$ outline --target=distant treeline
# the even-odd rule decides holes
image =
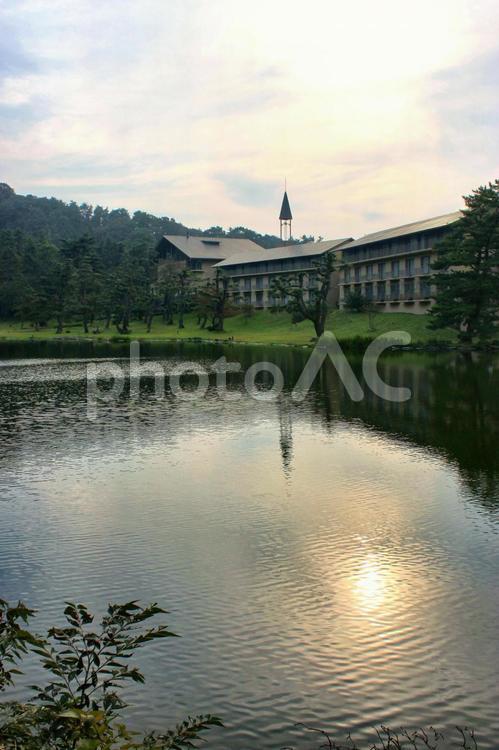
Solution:
[[[184,234],[248,238],[267,248],[278,246],[282,241],[276,236],[262,235],[243,227],[232,228],[227,231],[217,225],[205,231],[186,227],[172,218],[155,216],[138,210],[131,216],[126,209],[110,210],[100,206],[93,207],[87,204],[65,203],[59,199],[17,195],[6,183],[0,183],[0,319],[18,319],[37,328],[55,319],[60,332],[69,320],[81,320],[85,332],[97,320],[104,320],[107,327],[112,320],[120,329],[122,322],[132,317],[149,318],[155,312],[162,311],[165,299],[175,296],[172,285],[180,284],[179,295],[186,301],[186,278],[170,276],[158,290],[156,244],[163,234]]]
[[[143,211],[136,211],[131,216],[126,209],[122,208],[112,210],[98,205],[94,207],[86,203],[78,204],[73,201],[66,203],[55,198],[42,198],[31,195],[17,195],[9,185],[0,182],[0,229],[18,230],[31,236],[42,236],[58,245],[63,240],[76,239],[87,233],[93,236],[99,243],[108,242],[124,243],[134,238],[137,233],[147,233],[152,242],[157,242],[163,234],[182,235],[188,233],[194,236],[225,236],[251,239],[265,248],[278,247],[282,242],[279,237],[267,234],[263,235],[244,227],[235,227],[225,230],[217,225],[205,230],[189,228],[169,217],[158,217]]]

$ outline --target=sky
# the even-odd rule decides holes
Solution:
[[[462,206],[462,195],[499,176],[499,3],[495,0],[307,0],[132,0],[109,0],[105,3],[79,0],[0,0],[0,177],[17,191],[169,216],[193,227],[244,225],[261,232],[278,233],[278,216],[285,178],[294,218],[293,234],[330,238],[354,236],[455,210]]]

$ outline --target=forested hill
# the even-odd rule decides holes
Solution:
[[[156,244],[162,234],[185,234],[188,228],[171,218],[155,216],[138,210],[131,216],[126,209],[111,209],[72,202],[68,204],[58,199],[18,195],[6,183],[0,183],[0,319],[17,319],[39,328],[56,319],[58,333],[70,321],[81,321],[86,334],[95,320],[105,320],[107,329],[112,319],[119,331],[126,330],[129,318],[138,317],[150,321],[156,313],[171,317],[172,300],[186,281],[176,277],[158,285]],[[274,236],[262,235],[240,226],[226,231],[219,227],[212,227],[208,230],[188,229],[192,235],[231,236],[251,239],[267,249],[280,245],[282,240]]]
[[[0,230],[16,230],[33,237],[46,239],[57,245],[66,240],[74,240],[85,234],[91,234],[99,244],[107,242],[116,243],[126,243],[141,235],[147,234],[152,241],[156,241],[164,234],[185,234],[188,230],[191,235],[231,236],[251,239],[265,248],[275,247],[283,243],[277,236],[260,234],[244,227],[234,227],[226,231],[219,226],[215,226],[203,231],[195,228],[188,228],[174,219],[165,216],[158,217],[143,211],[137,211],[130,215],[127,210],[122,208],[112,210],[98,205],[94,207],[86,203],[78,204],[73,201],[66,203],[59,199],[16,194],[10,186],[0,182]]]

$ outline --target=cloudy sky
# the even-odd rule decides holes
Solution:
[[[19,191],[172,216],[193,227],[246,225],[260,231],[278,232],[277,217],[285,176],[295,219],[294,235],[351,236],[449,211],[461,206],[460,195],[499,175],[499,3],[493,0],[311,0],[109,0],[0,0],[0,178]]]

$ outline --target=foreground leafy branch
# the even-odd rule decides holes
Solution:
[[[144,683],[144,677],[141,671],[129,661],[139,648],[157,639],[176,636],[164,625],[144,627],[149,620],[166,612],[155,604],[143,607],[134,601],[123,604],[111,604],[98,627],[94,626],[94,617],[83,604],[68,603],[64,612],[67,625],[51,628],[45,637],[35,635],[26,628],[35,613],[21,603],[12,607],[0,599],[0,692],[11,686],[18,671],[15,665],[31,652],[37,656],[49,676],[47,684],[30,686],[34,696],[28,704],[12,702],[0,704],[0,750],[172,750],[194,746],[200,734],[212,726],[222,726],[220,719],[211,715],[191,717],[162,734],[153,732],[140,739],[118,720],[126,704],[120,694],[120,688],[130,681]]]
[[[25,628],[30,618],[34,616],[34,611],[29,609],[19,601],[18,606],[10,607],[4,600],[0,599],[0,692],[13,683],[14,675],[20,672],[14,667],[28,651],[28,646],[35,643],[36,639]]]

